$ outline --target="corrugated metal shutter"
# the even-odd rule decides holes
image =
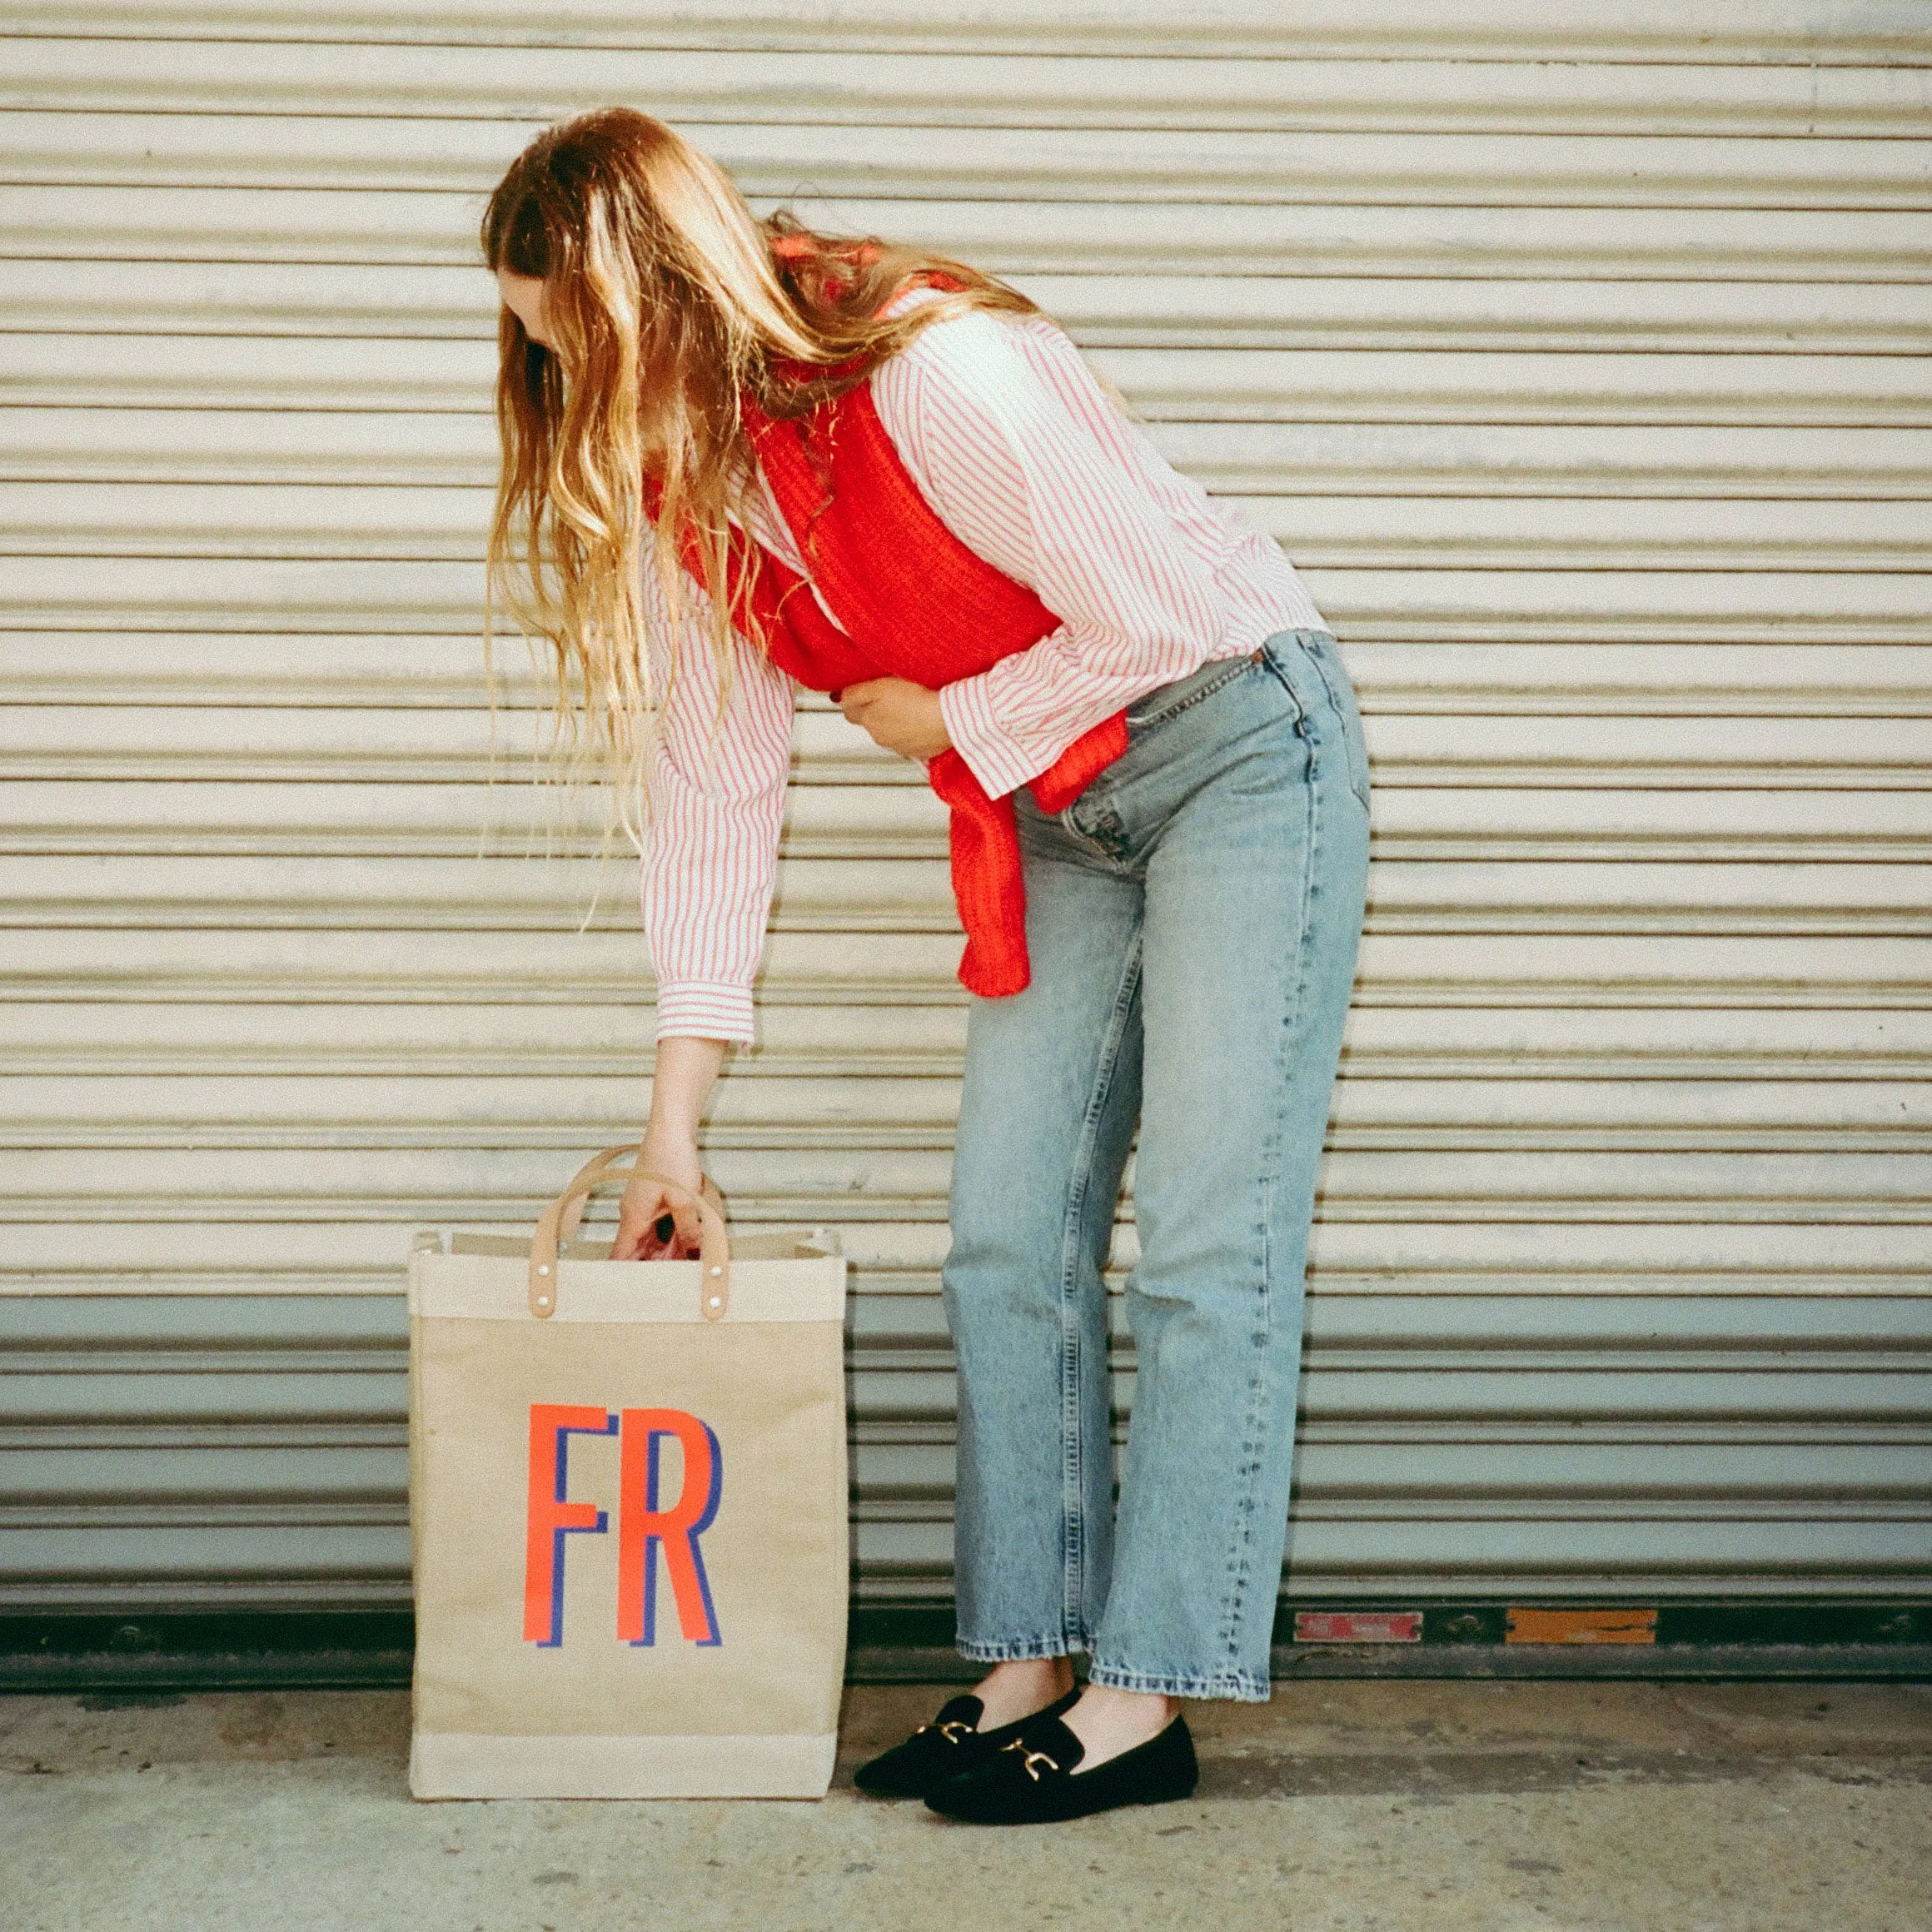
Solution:
[[[575,1157],[639,1121],[650,1024],[629,867],[599,868],[570,810],[524,783],[535,690],[514,682],[493,739],[476,647],[492,294],[472,255],[481,191],[542,120],[610,97],[666,113],[772,198],[838,226],[931,240],[1012,274],[1068,323],[1183,465],[1249,505],[1306,568],[1362,688],[1379,786],[1373,906],[1322,1207],[1291,1581],[1297,1596],[1656,1590],[1676,1596],[1895,1591],[1931,1575],[1926,1162],[1928,722],[1928,57],[1916,4],[1478,2],[1224,1],[988,0],[936,26],[912,5],[500,6],[76,3],[15,8],[0,81],[3,471],[7,1151],[0,1602],[23,1605],[392,1602],[406,1591],[400,1262],[416,1226],[522,1224]],[[933,804],[819,705],[807,705],[759,1050],[738,1060],[718,1107],[714,1166],[749,1220],[838,1222],[857,1262],[854,1351],[861,1588],[898,1599],[947,1594],[950,1375],[935,1285],[963,1013]]]

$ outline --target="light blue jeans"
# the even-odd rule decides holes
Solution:
[[[943,1283],[959,1367],[956,1561],[959,1651],[986,1661],[1090,1652],[1092,1681],[1173,1695],[1264,1700],[1287,1514],[1307,1243],[1315,1183],[1362,918],[1367,858],[1368,773],[1355,700],[1331,636],[1307,630],[1280,634],[1252,655],[1212,664],[1133,707],[1130,749],[1056,819],[1018,799],[1033,982],[1019,996],[973,1003],[951,1201],[953,1241]],[[1141,1255],[1127,1297],[1138,1367],[1115,1519],[1103,1264],[1137,1121],[1136,1216]]]

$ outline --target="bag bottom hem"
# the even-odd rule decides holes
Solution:
[[[822,1798],[829,1786],[838,1743],[835,1731],[820,1735],[513,1736],[419,1731],[411,1739],[409,1789],[418,1800],[500,1799]]]

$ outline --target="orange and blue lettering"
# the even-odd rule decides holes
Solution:
[[[657,1550],[661,1547],[684,1637],[699,1646],[716,1646],[721,1641],[699,1540],[717,1514],[721,1495],[722,1459],[716,1436],[708,1425],[684,1411],[654,1408],[622,1411],[619,1541],[618,1636],[634,1646],[651,1646],[655,1639]],[[674,1506],[662,1507],[660,1500],[660,1446],[665,1437],[675,1437],[683,1452],[681,1493]]]
[[[619,1419],[601,1407],[532,1403],[530,1413],[525,1621],[525,1638],[543,1647],[560,1647],[562,1639],[565,1537],[571,1533],[604,1533],[607,1528],[607,1513],[593,1504],[568,1501],[568,1438],[575,1433],[607,1436],[618,1432]]]

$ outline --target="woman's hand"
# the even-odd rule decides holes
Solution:
[[[951,740],[942,713],[938,694],[909,680],[890,677],[873,680],[846,687],[836,698],[845,717],[864,730],[881,747],[908,759],[927,761],[950,749]]]
[[[696,1132],[725,1053],[724,1042],[697,1038],[674,1037],[659,1042],[649,1123],[635,1165],[637,1176],[627,1186],[620,1205],[618,1232],[610,1256],[613,1260],[688,1258],[699,1252],[701,1232],[700,1216],[690,1201],[670,1202],[655,1175],[696,1195],[702,1180]],[[668,1236],[660,1231],[667,1215],[672,1227]]]
[[[686,1259],[698,1252],[701,1230],[698,1212],[687,1201],[670,1199],[654,1176],[660,1176],[696,1195],[701,1181],[700,1167],[695,1139],[671,1145],[647,1135],[636,1163],[637,1174],[626,1187],[620,1205],[618,1232],[610,1257],[615,1260]],[[670,1233],[664,1232],[668,1217]]]

